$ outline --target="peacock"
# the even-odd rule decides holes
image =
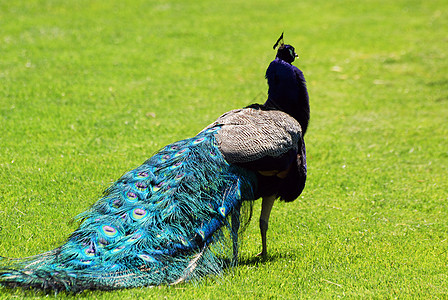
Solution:
[[[77,217],[80,225],[68,238],[63,245],[55,249],[35,256],[19,259],[0,257],[0,284],[7,287],[35,288],[47,291],[65,291],[77,293],[86,290],[102,290],[176,284],[212,274],[220,274],[222,269],[237,264],[239,242],[238,237],[251,217],[253,201],[262,197],[262,207],[259,221],[262,244],[261,257],[267,254],[267,235],[269,216],[275,200],[280,199],[289,202],[297,198],[305,187],[307,169],[304,137],[309,121],[309,98],[303,73],[291,63],[298,57],[293,46],[283,43],[283,33],[274,46],[274,51],[278,47],[276,58],[270,64],[266,72],[268,87],[268,100],[263,104],[253,104],[245,108],[232,110],[222,115],[195,136],[165,146],[140,166],[126,173],[108,188],[100,199]],[[249,213],[243,215],[245,208]]]

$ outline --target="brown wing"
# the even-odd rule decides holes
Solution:
[[[267,157],[278,158],[291,151],[298,152],[299,141],[301,138],[301,128],[299,123],[293,118],[287,114],[280,111],[272,110],[266,111],[249,108],[230,111],[220,117],[207,128],[213,127],[220,124],[223,127],[218,132],[216,137],[220,151],[228,162],[238,164],[252,162]]]

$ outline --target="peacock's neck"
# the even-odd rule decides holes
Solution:
[[[302,129],[303,136],[306,132],[308,127],[310,116],[310,109],[308,95],[306,92],[297,103],[297,101],[276,101],[275,98],[270,95],[264,105],[265,107],[282,111],[292,116],[300,125]]]
[[[275,60],[270,63],[265,76],[268,82],[268,99],[264,105],[268,108],[277,109],[289,114],[298,121],[302,128],[302,134],[306,133],[310,117],[310,113],[309,98],[305,79],[302,71],[295,66],[277,57]]]

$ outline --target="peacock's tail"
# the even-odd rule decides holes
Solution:
[[[105,191],[104,196],[78,218],[82,221],[79,228],[70,236],[65,244],[54,250],[32,257],[21,259],[0,258],[0,284],[7,286],[31,287],[43,289],[64,290],[76,292],[88,289],[111,289],[177,283],[210,274],[218,274],[227,262],[226,241],[233,240],[233,251],[237,248],[236,239],[239,226],[239,213],[243,200],[253,200],[256,183],[255,175],[249,171],[227,163],[218,149],[215,134],[221,126],[215,126],[199,133],[196,137],[177,142],[165,147],[139,167],[127,173]]]

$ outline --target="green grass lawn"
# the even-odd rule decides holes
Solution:
[[[277,203],[272,213],[269,234],[269,257],[263,261],[253,258],[260,249],[258,221],[252,222],[245,234],[240,265],[218,277],[172,287],[143,288],[111,292],[87,292],[79,295],[88,299],[188,298],[205,299],[244,298],[448,298],[448,3],[444,0],[422,1],[409,0],[273,1],[262,0],[196,1],[17,0],[0,2],[0,255],[11,257],[30,256],[59,246],[78,225],[69,221],[97,200],[105,188],[125,172],[139,165],[164,145],[194,135],[225,111],[265,100],[267,87],[263,74],[275,54],[271,46],[284,29],[286,42],[294,45],[301,56],[295,64],[302,69],[308,81],[312,118],[306,138],[309,176],[305,192],[294,203]],[[39,293],[0,288],[0,298],[45,297]],[[255,215],[257,220],[260,203],[255,204]]]

